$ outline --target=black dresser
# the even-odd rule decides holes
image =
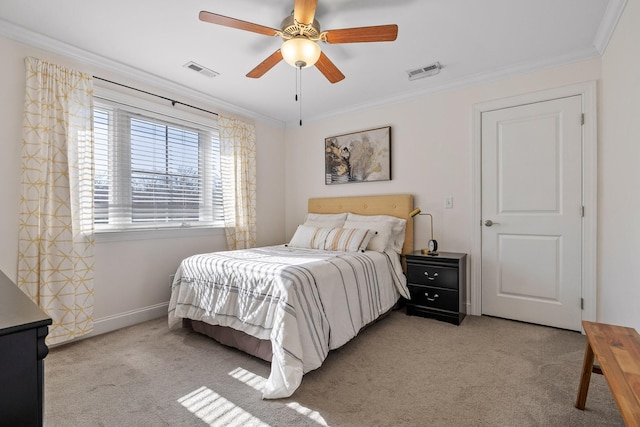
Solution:
[[[43,359],[49,352],[45,340],[52,320],[15,285],[5,274],[0,271],[0,425],[26,427],[43,425],[43,380],[44,374]]]
[[[466,254],[461,253],[441,252],[435,256],[424,254],[418,251],[406,255],[407,275],[407,284],[411,297],[406,303],[406,311],[408,315],[416,315],[434,318],[458,325],[462,322],[466,314]]]

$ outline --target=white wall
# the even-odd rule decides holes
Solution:
[[[412,193],[415,197],[415,205],[434,214],[434,232],[442,250],[468,252],[471,248],[471,195],[472,187],[471,164],[472,106],[477,103],[592,80],[600,79],[600,59],[592,60],[494,82],[457,89],[371,110],[328,119],[318,122],[306,122],[304,126],[287,128],[287,157],[287,234],[291,234],[304,215],[307,197],[318,196],[343,196],[363,194]],[[392,127],[392,181],[326,186],[324,182],[324,137],[387,125]],[[425,245],[428,238],[427,221],[415,221],[415,237],[417,248]],[[453,209],[444,209],[444,203],[447,196],[453,196]]]
[[[165,314],[170,293],[169,275],[174,273],[181,259],[195,253],[226,249],[225,237],[221,230],[196,233],[192,229],[183,232],[155,234],[154,238],[132,239],[97,238],[95,277],[95,308],[96,332],[103,332]],[[54,54],[42,51],[8,39],[0,37],[0,94],[0,168],[2,179],[0,186],[0,269],[15,281],[17,272],[18,217],[19,211],[21,137],[25,74],[24,57],[33,56],[126,84],[214,111],[223,111],[214,105],[192,100],[140,82],[133,81],[108,71]],[[260,245],[283,243],[285,237],[284,208],[284,157],[273,154],[284,152],[284,126],[245,117],[256,124],[257,156],[257,240]]]
[[[598,288],[599,296],[598,319],[604,322],[631,326],[640,332],[640,190],[640,128],[638,124],[640,116],[640,56],[637,51],[640,38],[640,2],[629,1],[602,59],[602,72],[599,119],[599,209]]]
[[[307,197],[324,196],[345,196],[363,194],[411,193],[415,195],[415,205],[433,214],[435,236],[441,250],[472,253],[472,111],[474,105],[483,102],[601,79],[601,59],[594,59],[487,83],[469,86],[369,110],[315,122],[307,121],[303,127],[288,127],[286,136],[287,156],[287,234],[291,234],[304,217]],[[387,125],[392,127],[392,181],[326,186],[324,182],[324,137]],[[415,249],[425,246],[429,235],[428,221],[416,220],[415,225]],[[453,209],[445,209],[444,205],[446,196],[453,196]],[[624,292],[611,298],[624,298]]]

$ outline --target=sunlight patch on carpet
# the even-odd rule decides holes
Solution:
[[[270,426],[259,419],[218,394],[206,387],[202,386],[196,390],[178,399],[178,402],[192,413],[210,426],[217,426],[222,425],[236,427],[245,426],[268,427]]]
[[[240,367],[238,367],[227,374],[235,379],[247,385],[260,392],[262,391],[266,382],[266,378],[262,377],[244,369]]]
[[[266,378],[262,377],[240,367],[238,367],[227,374],[234,378],[258,391],[262,391],[263,387],[266,382]],[[308,408],[296,402],[290,402],[285,405],[294,410],[300,414],[312,420],[322,426],[328,426],[328,425],[322,416],[318,412]]]
[[[322,416],[316,411],[310,409],[302,405],[297,402],[290,402],[285,405],[290,408],[307,417],[322,426],[329,426]]]

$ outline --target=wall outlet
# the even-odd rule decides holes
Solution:
[[[445,198],[445,208],[449,209],[453,208],[453,197],[451,196],[449,196]]]

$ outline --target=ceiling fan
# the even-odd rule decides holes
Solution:
[[[270,36],[280,36],[284,41],[282,47],[268,57],[245,76],[258,79],[283,59],[291,65],[297,68],[304,68],[315,65],[322,74],[332,83],[338,82],[345,78],[341,71],[337,68],[321,50],[318,41],[322,41],[330,44],[393,41],[397,38],[398,26],[394,24],[386,25],[350,28],[321,31],[319,22],[314,19],[318,0],[294,0],[294,6],[293,13],[282,21],[280,30],[205,11],[199,12],[199,19],[202,21]]]

